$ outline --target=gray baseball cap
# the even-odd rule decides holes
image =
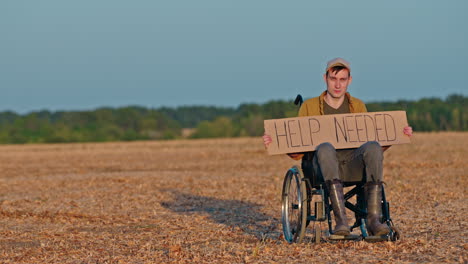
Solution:
[[[328,72],[329,69],[336,66],[342,66],[348,69],[349,72],[351,72],[350,63],[342,58],[335,58],[331,60],[327,63],[326,71],[324,72]]]

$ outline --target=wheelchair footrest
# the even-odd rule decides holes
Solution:
[[[381,236],[368,236],[363,239],[367,242],[376,242],[387,241],[389,240],[389,236],[388,235],[385,235]]]
[[[356,240],[361,238],[361,236],[360,235],[352,234],[344,236],[345,235],[333,235],[333,234],[329,236],[329,239],[332,240]]]

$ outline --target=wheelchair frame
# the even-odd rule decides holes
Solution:
[[[343,182],[344,187],[354,187],[344,194],[345,202],[345,206],[355,214],[355,222],[351,227],[351,232],[355,228],[360,227],[361,235],[352,234],[348,236],[343,236],[333,235],[332,228],[331,206],[327,189],[323,187],[324,182],[319,180],[313,175],[304,176],[304,171],[296,166],[292,166],[286,173],[283,184],[282,197],[282,214],[283,234],[286,241],[290,243],[299,243],[303,241],[306,231],[307,226],[314,221],[313,235],[313,239],[317,244],[324,240],[358,240],[363,239],[370,242],[387,241],[395,241],[400,239],[401,233],[390,218],[390,206],[385,197],[384,187],[382,185],[382,222],[387,224],[390,230],[389,234],[382,236],[370,236],[367,232],[366,224],[367,206],[364,194],[364,182]],[[322,230],[320,224],[315,224],[315,222],[328,222],[327,230]],[[356,203],[352,204],[349,200],[356,195]]]

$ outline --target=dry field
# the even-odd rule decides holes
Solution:
[[[385,153],[385,171],[387,198],[391,204],[392,218],[404,235],[402,241],[371,243],[362,241],[313,244],[309,233],[304,244],[287,244],[283,239],[280,218],[280,196],[283,177],[286,170],[296,162],[285,156],[267,156],[259,138],[87,144],[11,145],[0,146],[0,263],[422,263],[468,263],[467,240],[468,133],[416,133],[411,144],[395,146]]]

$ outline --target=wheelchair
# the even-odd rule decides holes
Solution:
[[[360,182],[343,182],[343,187],[349,187],[352,189],[344,193],[345,205],[348,209],[354,213],[355,219],[354,225],[350,226],[351,231],[356,228],[360,228],[360,235],[353,234],[346,236],[340,236],[332,234],[332,208],[329,198],[328,192],[323,179],[314,174],[311,159],[303,158],[301,168],[294,166],[289,169],[286,174],[284,179],[282,191],[282,215],[283,235],[285,240],[290,243],[301,243],[305,236],[307,227],[313,222],[313,232],[312,241],[319,243],[323,241],[352,240],[364,240],[369,242],[388,241],[395,241],[400,239],[401,233],[395,225],[390,217],[390,206],[385,197],[384,187],[382,185],[382,217],[381,222],[387,224],[390,230],[389,234],[382,236],[372,236],[368,234],[366,226],[367,206],[364,193],[364,181]],[[328,227],[321,228],[328,223]]]

